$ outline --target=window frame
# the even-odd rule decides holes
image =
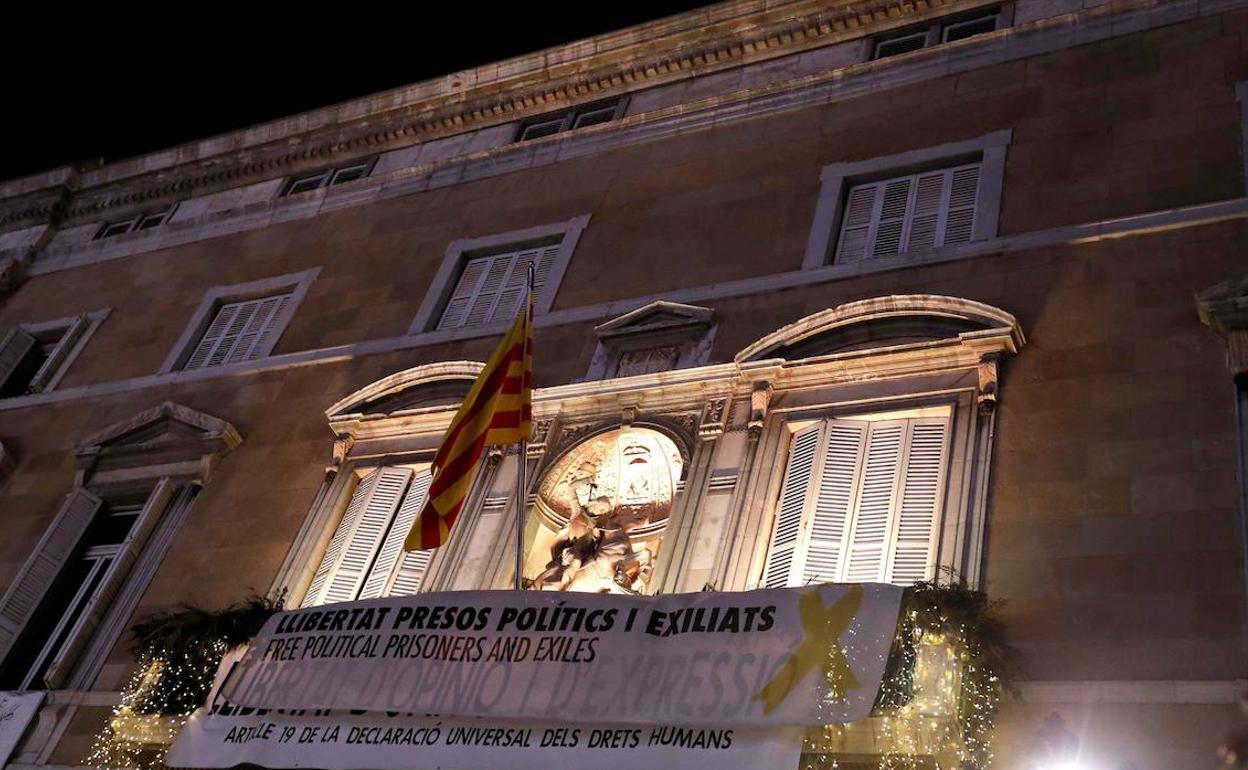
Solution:
[[[931,20],[927,23],[888,32],[871,38],[869,61],[877,61],[939,45],[948,44],[947,35],[949,29],[990,18],[994,19],[994,32],[1011,26],[1013,20],[1012,3],[1005,2],[1000,4],[990,5],[960,13]],[[924,36],[925,42],[919,48],[894,54],[880,54],[880,48],[894,42],[919,36]]]
[[[1006,154],[1014,132],[1008,128],[991,132],[976,138],[857,161],[832,163],[823,167],[820,174],[820,190],[802,264],[803,271],[833,264],[849,190],[856,185],[921,172],[979,162],[980,168],[973,227],[969,243],[952,244],[931,249],[905,251],[894,255],[865,258],[849,264],[868,263],[886,259],[907,260],[922,255],[966,247],[977,242],[997,237],[998,231]]]
[[[437,271],[408,330],[409,335],[438,331],[437,327],[468,262],[474,258],[540,245],[558,245],[546,282],[534,300],[534,315],[549,313],[579,239],[591,219],[588,214],[564,221],[474,238],[459,239],[449,244]],[[465,326],[441,330],[443,334],[461,336],[484,336],[506,326],[511,318],[479,326]]]
[[[394,528],[413,525],[426,499],[430,479],[431,459],[359,465],[344,476],[351,482],[340,493],[342,499],[336,502],[334,509],[337,515],[331,519],[333,523],[326,544],[314,558],[315,564],[312,569],[312,579],[300,600],[300,607],[321,606],[334,603],[390,596],[402,562],[406,555],[400,550],[376,596],[363,596],[375,574],[376,562],[389,540],[397,534],[405,537],[406,533]],[[352,525],[352,531],[343,537],[340,553],[335,557],[332,566],[326,564],[333,541],[346,523],[346,517],[362,485],[371,475],[395,469],[410,471],[403,483],[403,492],[393,501],[385,530],[378,535],[370,548],[371,554],[368,565],[358,579],[350,598],[338,598],[331,601],[318,601],[314,604],[308,603],[318,591],[327,599],[333,581],[341,569],[345,553],[351,542],[358,534],[364,511]],[[433,554],[428,554],[422,569],[418,593],[427,588]],[[409,497],[419,483],[424,487],[417,498]],[[317,580],[322,568],[326,568],[324,583],[318,587]],[[419,506],[407,507],[411,500],[419,500]],[[375,487],[367,492],[370,498],[377,493]],[[404,522],[399,518],[406,513],[410,521]]]
[[[166,224],[174,214],[178,205],[174,203],[160,210],[143,212],[123,220],[105,222],[96,231],[93,240],[105,240],[121,235],[149,230]],[[146,224],[154,218],[159,218],[154,224]]]
[[[279,197],[293,197],[317,190],[368,178],[372,173],[380,156],[372,156],[367,158],[328,167],[288,177],[279,189]],[[340,174],[362,168],[362,172],[359,176],[346,180],[338,180]],[[315,186],[310,186],[303,189],[295,189],[301,185],[315,181]]]
[[[27,386],[31,391],[28,395],[53,391],[61,381],[96,331],[111,312],[111,308],[104,308],[74,316],[70,316],[43,322],[19,324],[0,335],[0,350],[4,349],[18,330],[35,337],[37,345],[41,336],[45,336],[60,329],[60,336],[46,359],[33,374]],[[4,385],[10,373],[0,373],[0,386]],[[21,398],[21,394],[8,398]]]
[[[292,296],[285,309],[272,321],[274,331],[254,349],[255,353],[250,362],[268,357],[282,336],[321,268],[317,267],[304,271],[237,284],[213,287],[207,290],[188,324],[162,364],[159,373],[182,371],[220,309],[225,305],[288,293]],[[202,367],[184,371],[218,370],[224,367],[248,363],[241,361],[210,367]]]
[[[619,119],[624,115],[629,98],[625,95],[610,99],[600,100],[591,103],[579,105],[563,111],[549,113],[521,121],[517,126],[512,143],[518,143],[536,140],[564,132],[611,122]],[[606,119],[592,123],[587,126],[581,125],[581,120],[588,115],[608,112],[612,113]],[[530,130],[546,126],[555,126],[554,130],[544,133],[539,136],[528,136]]]
[[[934,516],[933,572],[936,579],[944,578],[952,570],[975,585],[979,578],[986,499],[977,482],[987,470],[988,455],[978,436],[991,422],[991,415],[980,414],[974,394],[964,390],[948,391],[960,378],[955,374],[939,374],[922,377],[919,382],[890,384],[887,391],[865,400],[854,398],[873,386],[867,385],[837,390],[835,402],[774,410],[761,438],[755,467],[775,469],[760,483],[765,499],[755,523],[755,535],[740,557],[745,559],[744,589],[761,587],[767,563],[771,538],[794,434],[820,421],[832,419],[856,420],[898,411],[936,407],[949,408],[943,484],[939,509]]]

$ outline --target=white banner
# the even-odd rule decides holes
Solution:
[[[299,716],[274,713],[225,716],[202,709],[189,720],[165,760],[170,768],[227,768],[244,763],[274,768],[315,768],[333,770],[482,770],[493,767],[514,770],[550,770],[555,767],[592,767],[602,770],[707,770],[747,770],[797,767],[803,728],[708,728],[665,726],[623,726],[544,724],[482,720],[445,720],[419,719],[404,715],[331,713]]]
[[[38,710],[45,695],[44,691],[26,692],[0,691],[0,767],[4,766],[23,735],[27,726]]]
[[[573,593],[493,591],[433,593],[294,610],[271,617],[239,665],[229,675],[222,690],[232,703],[264,709],[358,710],[585,724],[706,726],[819,725],[854,721],[868,716],[876,696],[896,626],[902,589],[896,586],[823,584],[803,588],[658,596],[652,598]]]

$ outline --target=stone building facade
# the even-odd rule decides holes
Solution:
[[[0,690],[47,690],[36,715],[13,736],[10,767],[79,766],[132,669],[126,630],[137,618],[184,603],[218,608],[259,592],[299,605],[405,592],[509,586],[515,453],[489,457],[451,542],[428,558],[399,556],[391,536],[419,505],[435,448],[453,410],[517,306],[522,265],[537,264],[536,388],[525,577],[567,587],[642,593],[745,589],[818,580],[912,581],[956,573],[998,599],[1026,671],[1021,702],[1006,705],[996,738],[999,767],[1032,767],[1045,729],[1067,730],[1095,768],[1209,767],[1248,676],[1244,476],[1248,244],[1248,7],[1237,0],[865,0],[731,0],[678,16],[94,169],[62,168],[0,184]],[[629,505],[628,563],[546,574],[552,544],[576,507]],[[878,747],[864,738],[845,757],[865,762]]]

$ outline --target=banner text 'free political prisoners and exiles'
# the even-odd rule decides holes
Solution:
[[[824,584],[790,589],[669,595],[651,598],[544,592],[479,591],[423,594],[282,612],[271,618],[221,688],[231,703],[253,708],[387,711],[461,718],[483,717],[593,724],[734,727],[777,725],[809,726],[858,720],[871,713],[896,627],[902,589],[893,586]]]

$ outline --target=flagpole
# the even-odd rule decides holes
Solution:
[[[527,503],[527,439],[520,438],[517,478],[517,504],[515,554],[515,569],[514,588],[518,591],[523,589],[523,563],[524,559],[523,548]],[[528,347],[532,331],[532,307],[535,267],[530,261],[527,267],[526,326],[525,344],[526,349],[524,359],[528,360]]]

